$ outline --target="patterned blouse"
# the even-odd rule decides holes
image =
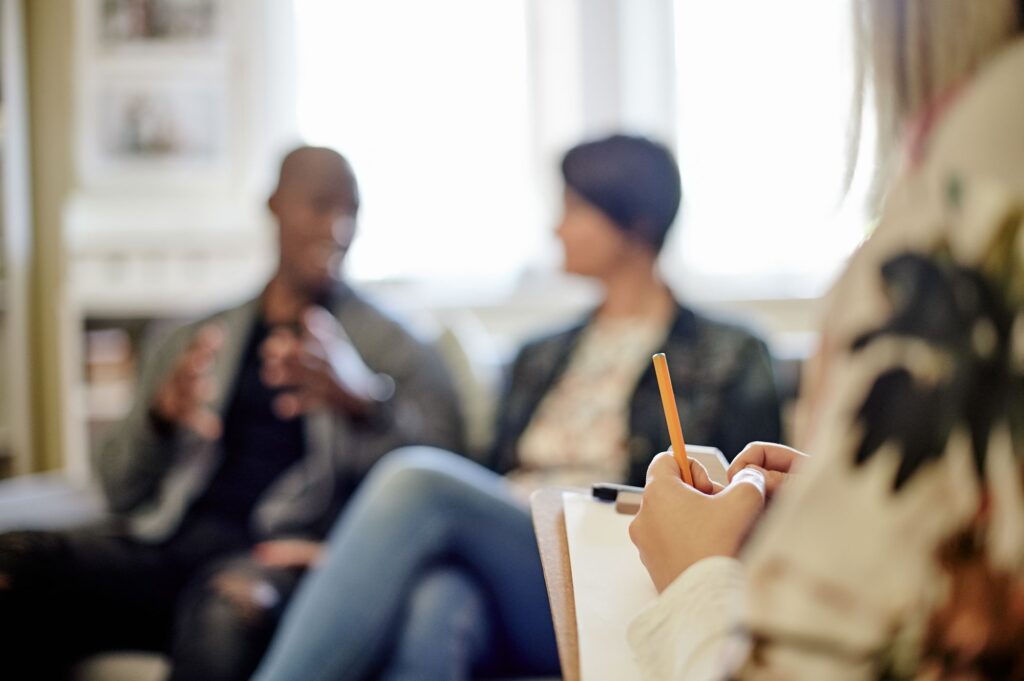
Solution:
[[[822,353],[804,382],[813,400],[804,447],[815,455],[776,498],[740,560],[713,558],[697,563],[679,577],[633,625],[629,636],[648,679],[966,680],[1024,679],[1024,41],[1018,41],[984,69],[959,95],[930,134],[926,154],[893,190],[876,233],[854,257],[831,297]]]
[[[625,478],[629,460],[627,445],[629,435],[628,418],[630,399],[643,372],[650,370],[651,356],[666,338],[670,319],[661,320],[631,319],[595,320],[584,330],[565,371],[539,405],[519,442],[519,468],[508,475],[516,483],[532,489],[552,485],[588,485],[597,480],[617,481]]]
[[[718,447],[729,459],[751,440],[772,440],[780,438],[779,408],[770,355],[764,342],[743,328],[709,318],[677,303],[655,350],[666,354],[687,441]],[[489,463],[494,470],[504,475],[522,468],[520,445],[539,408],[574,362],[585,332],[593,327],[596,315],[592,313],[579,323],[525,344],[514,360],[500,406]],[[650,364],[650,351],[630,356],[625,364],[616,358],[615,367],[647,366],[639,369],[623,405],[627,420],[626,467],[618,481],[642,486],[651,457],[669,444],[657,381]],[[607,442],[588,452],[587,457],[607,458],[599,452],[612,452]],[[531,447],[532,467],[536,471],[538,458],[550,458]],[[615,382],[621,389],[628,381]],[[601,400],[610,405],[607,393]]]

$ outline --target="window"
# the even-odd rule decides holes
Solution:
[[[358,279],[431,279],[458,283],[509,280],[529,266],[543,267],[558,259],[551,229],[557,208],[557,154],[580,138],[629,122],[642,103],[664,118],[662,134],[675,135],[684,184],[684,215],[664,255],[665,273],[690,298],[801,297],[819,295],[864,233],[864,220],[856,194],[839,210],[850,79],[847,3],[833,0],[742,0],[732,3],[686,0],[581,4],[560,0],[375,0],[371,2],[295,0],[299,132],[308,142],[336,147],[351,159],[363,188],[362,230],[349,261],[349,272]],[[626,30],[644,16],[665,17],[674,11],[675,21],[638,22],[645,31]],[[676,116],[663,93],[675,88]],[[674,40],[676,69],[660,67],[669,63]],[[649,32],[664,31],[655,41]]]
[[[680,229],[665,258],[678,266],[694,295],[716,297],[763,295],[780,297],[818,295],[864,234],[864,218],[855,191],[841,211],[838,206],[845,163],[845,143],[851,70],[847,3],[817,0],[744,1],[724,3],[701,0],[675,0],[679,160],[683,176],[686,208]]]
[[[350,158],[360,181],[363,201],[360,232],[348,263],[349,272],[357,279],[417,278],[475,280],[515,275],[534,256],[549,235],[537,205],[538,189],[531,143],[527,47],[526,0],[505,0],[495,3],[476,0],[374,0],[370,2],[337,2],[333,0],[295,0],[298,83],[298,121],[302,137],[311,143],[333,146]]]

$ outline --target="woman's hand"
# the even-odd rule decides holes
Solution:
[[[650,574],[656,588],[661,592],[684,571],[699,560],[713,556],[735,556],[743,540],[764,506],[765,494],[765,476],[762,470],[753,468],[734,474],[730,485],[716,494],[702,467],[692,468],[696,489],[683,483],[678,465],[670,453],[664,452],[655,457],[648,470],[647,482],[639,513],[630,525],[630,537],[639,549],[641,559]],[[698,482],[698,473],[704,474]]]
[[[787,478],[807,455],[797,450],[778,444],[763,442],[751,442],[734,459],[728,470],[728,478],[731,482],[736,475],[749,466],[754,466],[763,470],[765,474],[766,490],[767,499],[771,499]]]

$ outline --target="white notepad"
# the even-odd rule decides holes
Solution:
[[[629,537],[628,528],[633,516],[617,512],[613,503],[596,501],[588,494],[565,492],[563,498],[566,531],[574,594],[578,639],[581,681],[627,681],[639,678],[639,671],[627,641],[626,632],[631,622],[658,594]],[[725,485],[727,464],[719,450],[707,447],[687,446],[688,455],[704,464],[713,480]]]
[[[724,486],[728,485],[727,472],[729,464],[722,453],[718,448],[698,445],[686,445],[687,456],[691,459],[695,460],[704,466],[708,473],[709,478],[713,481]]]
[[[628,526],[633,516],[616,513],[614,504],[594,501],[590,495],[566,492],[563,499],[577,623],[581,681],[626,681],[639,678],[639,672],[626,639],[626,630],[631,620],[656,597],[657,593],[628,535]]]

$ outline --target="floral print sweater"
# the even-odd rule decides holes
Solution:
[[[1024,679],[1024,41],[1017,41],[993,60],[962,90],[930,131],[924,153],[893,188],[876,231],[853,258],[830,296],[821,351],[805,374],[805,432],[799,444],[814,455],[774,500],[739,560],[712,557],[686,570],[631,626],[630,639],[646,678],[697,681],[716,679],[852,680]]]

